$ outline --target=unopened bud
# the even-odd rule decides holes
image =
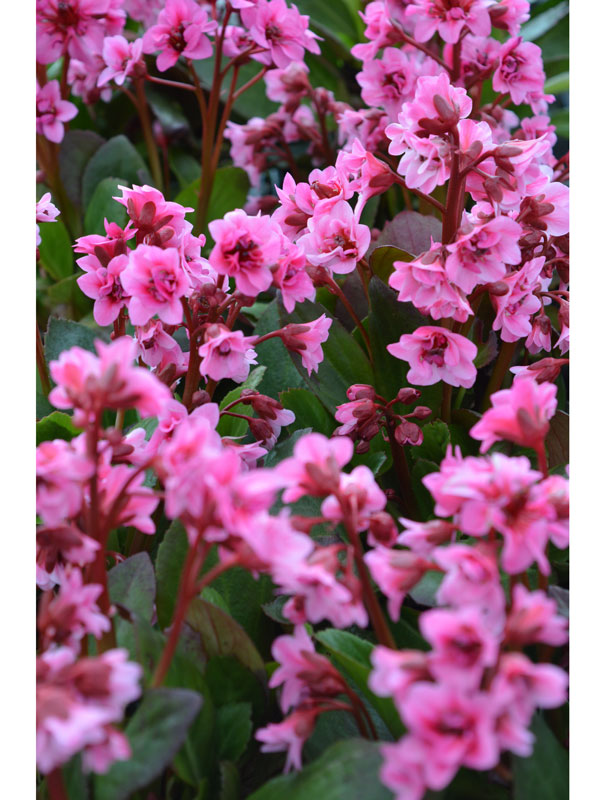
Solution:
[[[397,527],[391,515],[384,511],[380,511],[371,515],[369,523],[369,535],[376,543],[387,547],[391,547],[396,543],[398,536],[398,532]]]
[[[400,389],[397,394],[397,399],[403,404],[408,405],[413,403],[421,397],[421,391],[410,387],[405,387],[407,388]]]
[[[419,426],[412,422],[405,420],[395,429],[394,435],[397,442],[401,445],[409,444],[417,446],[423,443],[423,434]]]
[[[202,389],[197,391],[192,395],[191,402],[192,408],[196,408],[205,404],[211,402],[211,398],[207,391]]]
[[[418,419],[424,419],[431,415],[432,411],[429,407],[423,406],[416,406],[410,416],[412,416]]]
[[[353,384],[348,388],[346,393],[349,400],[353,401],[366,399],[373,400],[375,399],[375,391],[372,386],[365,384]]]
[[[498,281],[493,283],[487,284],[487,289],[489,294],[495,296],[501,296],[505,295],[509,292],[509,288],[507,284],[501,281]]]

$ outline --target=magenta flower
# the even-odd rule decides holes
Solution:
[[[64,123],[74,118],[78,114],[78,109],[74,104],[61,99],[59,82],[53,79],[41,87],[36,83],[36,130],[38,134],[42,135],[50,141],[57,143],[63,140],[64,133]]]
[[[118,255],[103,266],[96,256],[88,256],[78,259],[78,263],[87,272],[76,280],[83,293],[94,300],[94,318],[97,323],[102,326],[108,325],[116,320],[120,312],[126,305],[130,298],[123,288],[121,281],[121,275],[128,265],[130,258],[126,255]]]
[[[442,72],[438,75],[430,76],[422,76],[418,78],[413,99],[403,104],[398,124],[389,125],[386,129],[386,136],[393,141],[395,133],[400,134],[407,126],[411,133],[423,133],[438,135],[449,130],[458,123],[460,119],[466,119],[470,115],[472,108],[472,102],[465,89],[451,85],[447,72]]]
[[[298,324],[292,323],[281,329],[280,335],[284,344],[289,351],[299,354],[304,367],[310,375],[313,370],[317,373],[319,365],[323,360],[324,356],[322,345],[328,339],[329,331],[332,323],[332,319],[323,314],[314,321]]]
[[[523,42],[520,36],[508,40],[499,50],[499,64],[494,74],[492,84],[495,91],[501,93],[509,93],[513,103],[518,104],[529,102],[536,94],[543,94],[545,75],[540,47],[531,42]]]
[[[126,16],[122,7],[122,0],[36,0],[36,23],[37,27],[36,46],[36,60],[43,64],[51,64],[67,51],[72,58],[85,62],[95,55],[101,53],[104,36],[120,33],[125,23]]]
[[[317,54],[321,53],[317,41],[318,37],[308,29],[310,19],[307,15],[301,15],[295,5],[289,7],[284,0],[258,0],[253,6],[241,8],[241,18],[248,31],[252,41],[265,49],[266,53],[260,53],[252,57],[268,65],[273,64],[277,67],[284,68],[294,61],[303,61],[305,50]]]
[[[320,433],[310,433],[302,437],[294,446],[293,457],[285,459],[278,464],[276,470],[285,482],[286,488],[283,495],[284,502],[289,503],[294,502],[307,493],[317,497],[324,497],[337,489],[340,478],[340,469],[349,462],[353,454],[353,445],[351,440],[345,437],[329,439]]]
[[[392,697],[397,707],[400,708],[403,701],[411,687],[417,682],[430,680],[431,676],[428,665],[428,657],[423,651],[409,650],[392,650],[380,645],[376,645],[371,652],[371,661],[373,665],[368,681],[369,688],[376,694],[383,697]]]
[[[355,517],[358,531],[368,529],[371,514],[376,513],[383,510],[387,502],[387,498],[376,482],[372,470],[361,464],[349,473],[342,473],[340,477],[340,486],[337,494],[328,496],[323,502],[321,509],[322,513],[325,518],[337,523],[344,519],[339,497],[343,497],[355,510]]]
[[[155,313],[166,324],[176,324],[182,321],[183,313],[181,299],[189,289],[189,283],[181,264],[180,252],[172,248],[164,250],[156,246],[140,245],[130,255],[127,267],[120,275],[122,286],[129,296],[128,305],[130,319],[133,325],[145,325]]]
[[[250,365],[256,364],[256,352],[252,348],[250,338],[245,337],[241,330],[232,331],[222,324],[214,323],[205,330],[204,342],[199,349],[199,353],[202,359],[200,370],[201,374],[217,381],[228,378],[240,383],[244,382],[248,377]]]
[[[314,729],[315,722],[320,710],[314,709],[298,710],[294,712],[281,723],[271,723],[256,732],[255,738],[262,743],[261,751],[266,753],[283,751],[287,753],[284,773],[289,772],[292,767],[299,770],[302,768],[301,754],[304,743],[310,736]]]
[[[88,458],[78,453],[69,442],[58,440],[42,442],[36,449],[36,511],[47,526],[56,526],[77,515],[82,508],[83,498],[83,487],[94,471],[93,465]]]
[[[129,43],[122,35],[105,38],[102,53],[106,67],[100,74],[97,81],[97,86],[102,87],[112,80],[117,86],[122,86],[126,78],[137,75],[145,68],[142,55],[142,38]]]
[[[316,206],[314,216],[309,218],[307,224],[309,232],[300,237],[297,243],[304,251],[309,262],[316,266],[322,266],[334,273],[346,274],[354,270],[357,263],[365,254],[370,242],[370,232],[368,226],[360,224],[351,206],[346,201],[340,200],[332,208],[322,211]]]
[[[159,14],[157,23],[143,34],[143,53],[161,51],[156,61],[158,70],[164,72],[175,64],[180,56],[194,60],[209,58],[213,49],[207,34],[211,34],[218,28],[216,20],[210,20],[207,11],[192,0],[167,0],[166,4]]]
[[[364,102],[370,106],[378,106],[384,109],[391,119],[395,119],[400,111],[403,103],[412,99],[417,78],[423,74],[434,74],[438,71],[434,59],[427,59],[429,71],[424,70],[416,54],[389,47],[384,49],[381,59],[368,60],[364,63],[362,71],[357,74],[357,81],[361,88],[361,95]]]
[[[506,601],[500,579],[496,551],[483,545],[474,546],[461,544],[452,544],[445,547],[438,547],[433,554],[433,560],[447,572],[436,594],[437,603],[454,605],[458,607],[475,606],[488,615],[491,624],[503,624]]]
[[[368,552],[364,557],[374,580],[388,600],[388,609],[391,620],[395,621],[399,620],[401,606],[406,595],[421,579],[430,566],[426,559],[407,550],[401,550],[384,547],[376,547]]]
[[[507,30],[511,36],[517,36],[519,32],[521,25],[530,18],[530,4],[529,0],[501,0],[490,8],[489,11],[493,26],[501,30]]]
[[[138,186],[134,184],[132,188],[121,186],[117,187],[122,190],[122,197],[113,197],[117,202],[126,207],[128,214],[137,234],[136,242],[162,247],[177,247],[182,243],[185,236],[191,232],[192,224],[185,220],[185,214],[194,210],[190,207],[184,207],[177,203],[166,200],[160,191],[148,185]]]
[[[306,258],[304,252],[296,245],[286,240],[283,244],[283,251],[279,260],[279,266],[273,274],[273,284],[281,290],[283,304],[288,313],[292,312],[296,304],[307,300],[314,301],[316,294],[316,289],[306,270]]]
[[[566,618],[558,615],[556,602],[548,597],[544,591],[528,591],[524,586],[517,584],[512,591],[513,603],[506,622],[505,633],[505,639],[510,643],[519,647],[535,643],[544,643],[557,647],[566,643],[568,639],[567,627],[568,623]]]
[[[394,356],[409,362],[410,368],[406,376],[409,382],[419,385],[432,385],[441,380],[452,386],[462,386],[469,388],[474,384],[477,372],[473,362],[477,354],[477,347],[463,335],[453,333],[444,328],[423,325],[411,334],[404,334],[398,342],[387,346],[388,351]]]
[[[491,32],[491,23],[488,8],[493,3],[488,0],[412,0],[411,4],[406,7],[406,15],[408,19],[415,18],[415,26],[414,37],[419,42],[427,42],[437,32],[444,41],[453,44],[458,41],[462,31],[465,27],[473,34],[479,36],[489,36]]]
[[[491,396],[492,407],[485,412],[480,420],[471,428],[470,435],[482,442],[481,452],[485,453],[496,441],[507,440],[524,447],[535,447],[540,445],[549,431],[550,421],[557,409],[557,386],[546,382],[540,384],[533,378],[525,374],[516,377],[510,389],[498,391]]]
[[[405,734],[400,741],[391,744],[387,743],[381,745],[381,752],[383,759],[380,775],[382,783],[395,793],[396,800],[422,800],[427,790],[427,785],[425,779],[425,762],[428,757],[428,750],[420,741]]]
[[[273,280],[273,271],[278,265],[283,243],[280,228],[267,216],[250,216],[238,209],[225,214],[224,218],[210,222],[208,228],[216,244],[208,258],[211,265],[219,275],[226,275],[235,279],[237,290],[250,297],[256,297],[259,293],[268,289]]]

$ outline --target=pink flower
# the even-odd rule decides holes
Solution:
[[[250,364],[256,364],[256,352],[252,349],[250,339],[240,331],[231,331],[223,324],[213,323],[205,330],[204,342],[199,349],[199,353],[202,359],[200,370],[201,374],[218,381],[229,377],[240,384],[248,378]]]
[[[532,332],[531,316],[541,308],[541,302],[538,296],[534,294],[534,290],[541,288],[540,274],[544,264],[544,257],[539,257],[527,262],[517,271],[505,276],[502,281],[507,285],[509,291],[500,296],[494,296],[492,302],[497,313],[493,325],[493,330],[501,330],[501,337],[503,341],[513,342],[525,337]]]
[[[388,608],[391,619],[396,622],[399,618],[401,606],[406,595],[421,579],[430,566],[427,560],[406,550],[398,550],[385,547],[376,547],[368,552],[364,557],[373,578],[384,594],[388,599]]]
[[[410,732],[427,747],[428,755],[424,767],[427,785],[434,789],[442,789],[449,783],[461,765],[480,770],[490,769],[497,764],[500,753],[497,739],[495,735],[493,709],[487,697],[481,693],[466,695],[454,688],[445,685],[417,684],[408,694],[402,705],[402,717]]]
[[[545,79],[541,51],[540,47],[531,42],[522,42],[521,37],[513,37],[504,43],[499,50],[499,64],[494,74],[492,84],[495,91],[501,93],[508,92],[513,103],[518,104],[529,102],[536,93],[543,94]]]
[[[567,627],[568,623],[566,618],[558,615],[556,602],[548,597],[543,591],[528,591],[522,584],[517,584],[512,591],[513,603],[506,622],[505,635],[506,641],[520,648],[533,643],[542,643],[551,645],[556,647],[565,644],[568,640]]]
[[[333,273],[346,274],[354,270],[358,261],[363,257],[370,243],[370,232],[368,226],[359,224],[352,208],[347,202],[341,200],[328,210],[323,212],[315,207],[315,215],[307,220],[308,232],[298,240],[298,244],[304,251],[309,262],[316,266],[324,266]]]
[[[74,568],[61,570],[59,591],[57,595],[51,596],[45,594],[42,599],[37,622],[39,630],[43,637],[45,650],[50,645],[66,645],[78,653],[80,640],[90,634],[98,639],[111,628],[110,621],[100,610],[96,602],[104,588],[98,584],[84,584],[81,570]]]
[[[178,373],[183,370],[190,355],[183,353],[178,342],[164,330],[163,323],[159,320],[151,319],[146,325],[136,328],[136,339],[139,349],[139,355],[147,366],[158,368],[157,372],[171,364],[175,365]]]
[[[282,247],[282,252],[277,269],[273,274],[273,284],[281,290],[283,304],[288,313],[292,312],[296,304],[306,300],[314,301],[316,294],[316,289],[305,268],[306,264],[306,257],[303,251],[296,245],[286,240]]]
[[[318,497],[325,497],[337,489],[340,479],[340,469],[349,462],[353,454],[353,445],[351,440],[345,437],[338,437],[330,439],[318,433],[309,433],[300,438],[294,447],[293,456],[282,461],[276,466],[276,472],[285,482],[286,488],[283,495],[283,502],[288,503],[294,502],[306,494]]]
[[[519,224],[507,216],[498,216],[488,222],[475,226],[469,221],[462,226],[454,243],[447,246],[449,254],[445,264],[447,277],[468,295],[478,284],[491,283],[504,279],[507,264],[515,265],[521,263],[521,253],[518,241],[523,231]]]
[[[61,0],[36,0],[36,23],[37,27],[36,48],[36,60],[43,64],[51,64],[67,51],[72,58],[87,61],[91,55],[101,53],[104,36],[120,33],[125,23],[125,12],[120,8],[122,4],[121,0],[69,0],[65,3]]]
[[[473,362],[477,354],[477,347],[463,335],[453,333],[444,328],[423,325],[411,334],[404,334],[398,343],[388,345],[387,349],[393,356],[409,362],[410,368],[407,374],[407,380],[418,385],[431,385],[441,380],[452,386],[464,386],[469,389],[475,381],[477,372]]]
[[[365,149],[358,139],[354,139],[351,151],[340,151],[336,160],[336,168],[344,180],[348,188],[347,194],[350,195],[352,190],[357,191],[360,195],[355,210],[355,215],[359,218],[368,199],[384,192],[392,186],[394,182],[393,174],[387,165]]]
[[[36,132],[52,142],[58,143],[62,141],[64,134],[64,123],[74,118],[78,114],[78,109],[74,104],[61,99],[59,82],[53,79],[41,87],[36,83]]]
[[[479,687],[485,668],[495,665],[499,648],[498,638],[491,633],[485,619],[476,607],[472,606],[459,609],[433,609],[422,614],[420,618],[420,628],[424,638],[433,646],[433,652],[428,655],[428,665],[433,676],[439,681],[463,690],[475,689]]]
[[[141,417],[159,415],[164,405],[171,397],[170,390],[145,368],[131,366],[135,357],[136,343],[129,337],[123,336],[108,344],[96,339],[95,344],[98,356],[77,346],[62,352],[58,360],[49,363],[50,374],[57,385],[49,395],[50,402],[59,409],[75,408],[73,419],[75,425],[84,427],[89,420],[97,420],[103,409],[136,408]]]
[[[417,189],[427,194],[431,193],[435,187],[446,183],[450,175],[451,163],[451,152],[447,142],[439,136],[420,137],[402,125],[391,124],[386,127],[386,134],[391,140],[388,151],[393,155],[402,155],[398,165],[398,173],[404,176],[408,187]]]
[[[549,430],[550,425],[549,421],[556,411],[557,403],[557,386],[546,382],[540,384],[533,378],[524,374],[516,377],[510,389],[498,391],[491,396],[492,407],[485,412],[482,417],[470,430],[470,435],[474,438],[482,441],[481,452],[486,452],[494,442],[502,440],[510,441],[524,447],[536,447],[542,442]]]
[[[472,109],[472,102],[465,89],[451,85],[448,75],[444,70],[439,75],[419,77],[413,99],[403,105],[398,125],[391,125],[386,128],[386,135],[393,140],[393,133],[401,132],[403,127],[408,127],[411,133],[423,133],[438,135],[446,132],[456,125],[460,120],[469,116]]]
[[[192,224],[185,220],[185,214],[194,210],[190,207],[184,207],[177,203],[166,200],[160,191],[148,185],[139,186],[134,184],[132,188],[121,186],[117,187],[122,190],[122,197],[113,197],[117,202],[126,207],[129,216],[135,228],[137,242],[162,247],[177,247],[182,243],[184,236],[192,231]]]
[[[267,216],[250,216],[239,209],[225,214],[224,218],[209,223],[209,230],[216,244],[209,257],[210,264],[220,274],[235,278],[237,290],[250,297],[255,297],[270,286],[273,280],[273,271],[277,266],[282,251],[282,237],[278,226]]]
[[[124,0],[124,7],[128,16],[132,19],[143,23],[144,28],[148,28],[155,24],[158,15],[164,4],[163,0]]]
[[[400,518],[400,522],[405,526],[405,530],[401,532],[398,538],[398,544],[411,549],[415,553],[425,556],[430,555],[440,545],[450,541],[452,535],[456,529],[454,525],[442,520],[433,520],[423,523],[403,518]]]
[[[519,32],[521,25],[530,18],[530,5],[529,0],[501,0],[489,9],[493,27],[500,29],[509,31],[510,36],[517,36]]]
[[[328,496],[322,503],[321,512],[325,518],[337,523],[343,521],[344,513],[340,500],[341,496],[354,513],[358,530],[364,530],[369,526],[370,514],[384,510],[387,498],[376,482],[372,472],[368,467],[362,465],[357,467],[350,473],[342,473],[340,477],[340,486],[337,494]]]
[[[412,650],[392,650],[380,645],[376,645],[371,652],[371,661],[373,665],[373,669],[369,675],[368,684],[372,692],[383,697],[392,697],[397,707],[401,709],[401,704],[411,687],[417,682],[430,680],[431,676],[428,666],[428,655],[422,651]]]
[[[83,498],[83,487],[94,471],[93,464],[84,455],[80,455],[69,442],[58,440],[42,442],[36,449],[36,511],[47,526],[59,525],[66,520],[75,517],[81,509]]]
[[[145,53],[153,53],[157,50],[161,51],[156,62],[158,70],[164,72],[175,64],[180,56],[194,60],[209,58],[212,52],[212,46],[206,34],[212,34],[217,28],[217,22],[209,19],[207,11],[192,0],[168,0],[160,13],[156,24],[145,33],[143,39],[143,49]]]
[[[283,685],[280,701],[281,707],[285,714],[293,707],[299,705],[312,695],[321,696],[333,696],[343,693],[345,686],[339,674],[326,657],[316,653],[313,642],[302,625],[296,625],[293,635],[279,636],[274,642],[272,648],[273,658],[279,663],[279,667],[274,671],[269,682],[271,688]]]
[[[319,708],[295,711],[281,723],[271,723],[256,732],[255,738],[263,744],[261,748],[262,752],[274,752],[287,751],[287,757],[283,773],[289,772],[292,767],[299,770],[302,766],[301,756],[303,744],[313,732],[316,718],[320,712]]]
[[[110,725],[121,720],[126,706],[141,695],[139,684],[143,670],[138,664],[127,661],[128,653],[122,649],[110,650],[96,657],[76,659],[75,653],[66,646],[42,654],[37,660],[37,708],[36,731],[37,766],[45,774],[62,765],[79,751],[105,744],[114,730]],[[129,748],[118,757],[129,757]]]
[[[96,554],[100,547],[99,543],[84,534],[75,525],[58,523],[55,527],[38,527],[36,533],[36,582],[40,589],[45,591],[60,583],[63,578],[61,567],[67,564],[75,564],[82,565],[91,563],[96,558]]]
[[[303,61],[305,50],[317,54],[321,51],[316,41],[318,37],[308,29],[309,19],[308,15],[301,15],[295,5],[288,7],[285,0],[258,0],[254,6],[242,8],[240,13],[242,21],[248,30],[252,41],[265,49],[266,53],[260,53],[253,57],[267,65],[274,63],[276,67],[285,68],[293,61]]]
[[[561,183],[553,182],[540,189],[540,193],[523,199],[519,213],[523,223],[530,226],[543,231],[552,236],[561,236],[569,232],[569,187]]]
[[[123,497],[114,521],[115,527],[133,527],[145,534],[154,534],[155,526],[151,516],[156,509],[159,499],[150,487],[144,486],[145,476],[143,471],[135,475],[131,468],[125,464],[119,464],[101,470],[99,484],[102,510],[107,515],[119,496]]]
[[[127,77],[134,76],[145,68],[142,55],[142,39],[137,39],[129,43],[122,35],[112,37],[107,37],[104,41],[102,54],[106,67],[99,76],[97,84],[100,88],[113,80],[117,86],[122,86]]]
[[[36,222],[53,222],[60,214],[59,209],[51,202],[52,198],[50,193],[46,192],[36,204]]]
[[[121,275],[128,265],[130,258],[126,255],[120,255],[109,261],[105,266],[94,256],[88,256],[77,260],[86,273],[77,279],[78,285],[85,295],[94,299],[94,318],[97,323],[102,326],[108,325],[116,320],[122,308],[124,308],[130,299],[128,295],[124,290],[121,281]]]
[[[425,779],[425,763],[428,758],[428,748],[418,740],[406,734],[400,741],[392,744],[387,743],[380,746],[380,751],[383,757],[383,763],[380,773],[381,782],[393,792],[396,800],[422,800],[427,790],[427,785]]]
[[[332,319],[324,314],[315,320],[300,324],[292,323],[282,328],[279,334],[284,344],[288,350],[299,354],[304,367],[310,375],[313,370],[318,372],[318,365],[322,362],[324,357],[322,345],[327,340]]]
[[[556,547],[564,549],[569,545],[569,481],[559,475],[550,475],[549,477],[532,488],[528,504],[530,509],[540,514],[547,524],[549,537]]]
[[[509,705],[513,716],[524,722],[528,722],[536,707],[549,708],[561,706],[567,699],[566,695],[568,676],[563,670],[551,664],[534,664],[522,653],[504,653],[500,659],[498,669],[491,686],[491,692],[497,701]]]
[[[120,276],[123,289],[131,296],[127,304],[132,325],[145,325],[155,313],[166,324],[176,324],[182,321],[183,313],[181,299],[189,289],[189,283],[181,264],[181,259],[178,251],[172,248],[164,250],[158,247],[149,245],[140,245],[129,255],[129,263]]]
[[[504,591],[501,585],[495,549],[483,545],[475,546],[460,544],[452,544],[446,547],[438,547],[433,554],[433,560],[447,572],[435,596],[438,603],[458,606],[476,606],[490,617],[492,622],[503,622],[505,603]]]
[[[415,18],[415,27],[414,36],[417,42],[426,42],[437,32],[444,41],[453,44],[458,41],[462,30],[466,27],[472,34],[480,36],[489,36],[491,32],[491,23],[488,8],[491,4],[488,0],[412,0],[411,4],[406,7],[406,15],[408,19]]]
[[[300,104],[301,100],[311,89],[308,77],[308,67],[301,61],[293,61],[283,69],[272,69],[267,72],[264,77],[266,96],[274,102],[284,104],[287,108],[294,109]]]
[[[380,106],[387,112],[391,119],[395,119],[400,111],[403,103],[412,99],[417,78],[422,74],[419,62],[413,53],[390,47],[386,47],[383,52],[381,59],[368,60],[364,63],[362,71],[357,74],[356,79],[361,88],[361,95],[364,102],[370,106]],[[436,66],[433,60],[429,60],[433,67],[432,73],[436,71]]]
[[[251,433],[259,440],[263,441],[270,450],[274,446],[281,432],[281,428],[294,422],[296,417],[293,412],[286,409],[277,401],[270,397],[260,394],[254,390],[244,389],[241,395],[243,403],[251,406],[257,417],[249,423]]]

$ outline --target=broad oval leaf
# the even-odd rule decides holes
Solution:
[[[111,569],[108,574],[108,586],[111,602],[115,603],[144,619],[150,621],[153,611],[156,592],[156,582],[154,570],[150,557],[147,552],[143,551],[131,556]]]

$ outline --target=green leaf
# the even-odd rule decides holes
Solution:
[[[441,420],[438,420],[425,424],[422,429],[423,435],[423,442],[416,452],[418,452],[419,457],[433,462],[438,463],[445,457],[447,447],[450,442],[450,432],[447,424]]]
[[[228,761],[223,761],[219,763],[220,779],[220,790],[218,800],[238,800],[241,796],[241,782],[239,773],[237,767],[232,763]]]
[[[425,520],[429,519],[433,513],[434,502],[430,493],[422,483],[422,479],[426,475],[439,470],[438,464],[428,460],[416,457],[414,464],[411,469],[411,480],[413,491],[417,500],[421,518]]]
[[[183,112],[180,103],[173,98],[173,93],[169,93],[168,88],[165,93],[156,86],[146,82],[145,90],[147,101],[164,131],[168,135],[179,134],[190,129],[190,124]]]
[[[124,135],[119,135],[110,139],[93,154],[85,168],[82,181],[82,193],[83,205],[87,209],[94,192],[99,183],[105,178],[113,176],[122,176],[128,183],[141,185],[152,182],[148,170],[143,160],[136,149]]]
[[[370,658],[374,645],[367,641],[346,631],[330,629],[318,633],[315,637],[333,657],[342,672],[354,682],[364,696],[381,717],[391,734],[397,738],[404,732],[404,728],[392,700],[375,695],[368,686],[368,678],[373,668]]]
[[[126,208],[114,200],[113,196],[120,196],[121,192],[118,187],[127,183],[125,179],[118,177],[106,177],[99,182],[94,190],[86,210],[84,224],[86,234],[105,234],[104,218],[111,222],[116,222],[120,227],[124,227],[128,218]]]
[[[496,783],[489,774],[462,768],[451,783],[442,793],[443,800],[483,800],[510,800],[511,794],[509,789]]]
[[[569,761],[567,752],[559,743],[544,721],[543,716],[539,712],[533,719],[531,729],[536,737],[533,754],[529,758],[512,757],[514,782],[514,800],[568,800],[569,794]]]
[[[162,541],[159,546],[156,562],[156,601],[158,622],[161,628],[166,628],[171,624],[176,602],[182,570],[189,547],[187,534],[183,525],[179,520],[175,520],[167,530]]]
[[[36,422],[36,446],[45,441],[60,439],[69,441],[81,433],[81,430],[75,427],[72,421],[72,417],[65,413],[60,411],[54,411]]]
[[[251,717],[252,707],[250,702],[244,702],[224,705],[217,709],[216,724],[217,747],[220,760],[235,762],[242,756],[249,742],[252,730],[252,722]]]
[[[95,800],[126,800],[134,792],[146,786],[166,768],[184,742],[188,729],[201,708],[202,698],[198,693],[185,689],[158,688],[147,692],[144,696],[141,704],[124,730],[132,749],[132,756],[128,761],[116,761],[106,774],[95,776]]]
[[[433,607],[437,605],[436,594],[444,577],[443,573],[435,571],[428,571],[419,582],[409,593],[411,598],[416,602],[424,606]]]
[[[306,381],[328,410],[334,415],[337,405],[347,402],[346,389],[354,383],[373,384],[373,371],[364,350],[336,319],[333,318],[327,341],[323,343],[324,360],[319,364],[318,372],[313,371],[309,377],[300,363],[300,356],[295,356],[294,362]],[[295,308],[289,318],[291,322],[302,323],[313,321],[323,314],[329,316],[323,306],[313,303],[305,302]]]
[[[231,166],[221,168],[216,171],[209,201],[204,232],[207,236],[207,240],[210,245],[213,241],[207,227],[209,222],[215,219],[221,219],[228,212],[243,207],[246,201],[250,184],[246,172],[240,168]],[[196,208],[198,201],[198,191],[203,177],[199,177],[187,186],[177,195],[176,202],[188,207]]]
[[[296,388],[280,393],[280,401],[285,408],[294,412],[296,419],[288,428],[289,432],[308,427],[329,437],[337,424],[335,420],[315,395],[305,389]]]
[[[112,602],[124,607],[129,611],[149,621],[152,617],[156,592],[156,582],[153,565],[147,552],[143,551],[128,558],[111,569],[108,574],[108,583],[109,595]]]
[[[555,75],[547,80],[544,89],[544,93],[555,94],[560,94],[569,91],[569,72],[562,72],[562,73]]]
[[[393,794],[380,782],[381,757],[379,751],[379,744],[361,739],[349,739],[334,744],[318,759],[299,772],[280,776],[270,781],[250,796],[247,800],[313,800],[318,797],[327,800],[392,800]]]
[[[377,242],[377,245],[370,255],[369,264],[374,274],[387,285],[390,276],[394,271],[394,262],[399,261],[406,262],[410,262],[414,260],[414,256],[402,249],[389,245],[384,245],[380,246]]]
[[[261,384],[261,392],[277,400],[280,392],[295,388],[306,388],[306,382],[295,366],[287,350],[279,338],[274,338],[257,345],[256,349],[258,362],[267,368],[264,378]],[[280,315],[281,311],[278,301],[274,299],[269,305],[255,326],[254,334],[260,336],[273,331],[285,324]]]
[[[401,212],[385,224],[380,234],[368,250],[369,257],[375,249],[384,245],[393,246],[415,256],[429,250],[431,246],[431,237],[435,241],[441,241],[442,223],[434,216],[421,214],[414,211],[406,210]]]
[[[219,608],[207,602],[201,598],[196,598],[190,605],[186,618],[187,624],[201,635],[203,649],[208,659],[218,656],[234,656],[243,665],[259,676],[264,676],[264,662],[251,639],[238,622]]]
[[[252,370],[245,382],[228,393],[220,404],[220,410],[224,409],[228,405],[238,399],[244,389],[251,389],[256,390],[260,385],[266,371],[266,366],[262,365]],[[217,429],[221,436],[233,437],[244,435],[247,430],[248,423],[244,420],[226,415],[219,420]],[[248,406],[240,404],[232,409],[233,412],[252,416],[252,409]]]
[[[93,155],[105,141],[103,137],[91,130],[69,130],[65,135],[60,145],[59,154],[59,162],[60,176],[67,195],[75,206],[80,206],[82,197],[82,177],[85,167]]]
[[[60,306],[72,307],[77,315],[81,318],[93,310],[93,300],[84,295],[76,282],[81,273],[70,275],[70,276],[48,286],[46,293],[49,300],[54,311]]]
[[[551,119],[552,124],[556,126],[556,134],[568,140],[570,131],[569,125],[570,119],[569,108],[562,108],[552,114]]]
[[[53,278],[58,281],[71,275],[74,268],[74,257],[71,238],[60,218],[52,222],[40,223],[40,230],[41,242],[39,246],[40,261],[45,271]]]
[[[301,13],[310,15],[310,29],[316,33],[338,41],[348,47],[354,45],[362,32],[358,15],[352,13],[347,5],[343,1],[335,4],[327,3],[320,0],[298,0],[297,5]]]
[[[525,41],[533,41],[538,39],[543,35],[554,28],[569,12],[569,4],[567,0],[563,1],[541,13],[537,15],[522,25],[519,34]]]
[[[548,459],[548,464],[550,468],[565,465],[569,463],[569,432],[570,428],[569,415],[559,409],[550,422],[550,429],[546,439],[546,444]]]
[[[46,360],[48,364],[58,358],[62,352],[76,346],[95,353],[95,347],[94,343],[97,338],[107,340],[101,329],[93,330],[79,323],[55,317],[50,317],[44,343]]]

